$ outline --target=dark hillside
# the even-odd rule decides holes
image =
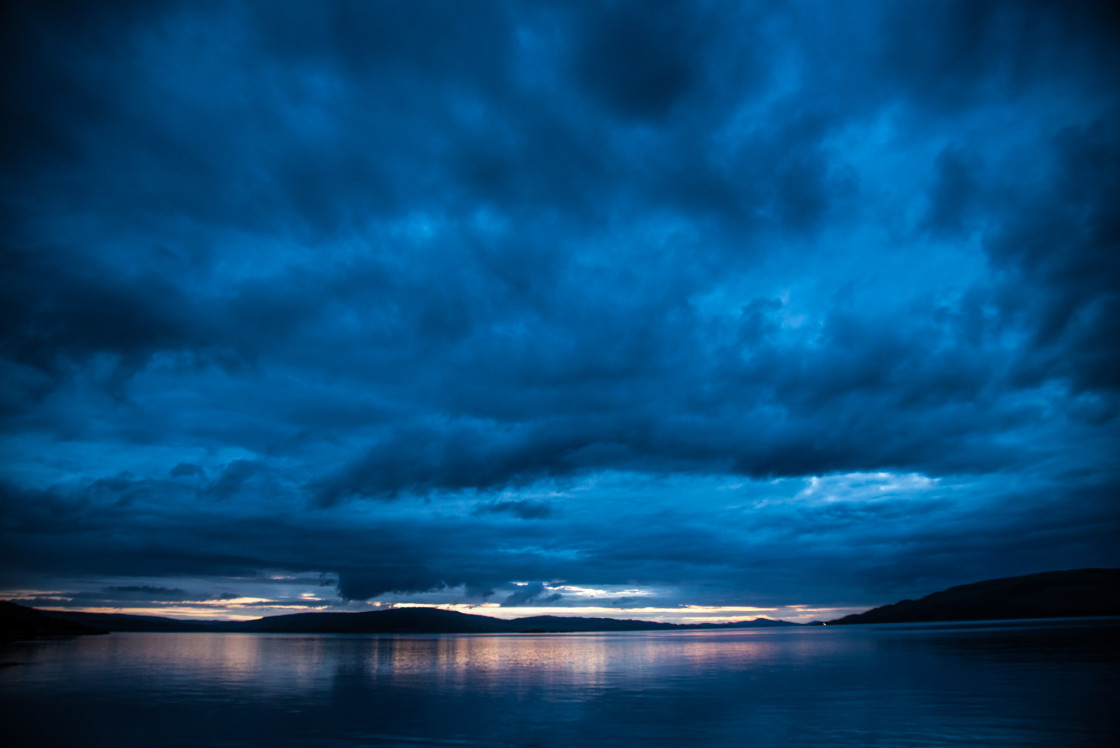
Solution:
[[[104,634],[108,631],[79,623],[55,618],[35,609],[22,606],[9,601],[0,601],[0,639],[19,639],[43,636],[56,636]]]
[[[984,581],[955,587],[915,600],[905,600],[834,620],[829,624],[891,623],[1108,616],[1120,616],[1120,569],[1084,569],[1068,571],[1058,571]]]

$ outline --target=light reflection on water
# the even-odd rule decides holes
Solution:
[[[0,659],[18,664],[0,669],[0,714],[15,745],[415,745],[737,745],[764,740],[789,745],[1112,745],[1119,742],[1120,664],[1117,647],[1120,624],[1116,620],[953,627],[863,627],[561,635],[390,637],[227,634],[124,634],[6,646]]]

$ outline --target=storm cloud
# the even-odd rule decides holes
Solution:
[[[998,575],[1116,564],[1120,392],[1120,49],[1113,42],[1120,19],[1111,3],[961,2],[908,4],[578,3],[242,3],[12,3],[4,12],[0,264],[3,589],[16,596],[55,591],[78,606],[86,598],[206,601],[228,594],[292,605],[414,602],[561,606],[616,595],[663,605],[864,605]]]

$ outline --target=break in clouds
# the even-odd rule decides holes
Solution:
[[[4,11],[1,257],[0,526],[4,594],[56,606],[349,606],[373,602],[493,603],[508,606],[865,606],[979,579],[1060,568],[1116,566],[1120,273],[1120,56],[1110,3],[960,2],[905,3],[570,3],[16,3]]]

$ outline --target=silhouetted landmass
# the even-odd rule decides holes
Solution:
[[[798,624],[760,619],[723,624],[674,624],[625,619],[552,616],[539,616],[508,620],[430,608],[396,608],[388,610],[359,613],[308,613],[269,617],[240,624],[241,631],[277,633],[414,633],[427,634],[450,633],[557,633],[668,630],[710,628],[735,628],[792,625]]]
[[[573,617],[545,615],[509,620],[431,608],[400,608],[354,613],[313,612],[266,617],[249,621],[184,620],[155,616],[59,611],[43,611],[0,600],[0,635],[6,638],[58,634],[68,635],[116,632],[214,632],[342,634],[561,633],[756,628],[803,625],[764,618],[726,623],[675,624],[625,619]],[[828,622],[835,624],[926,622],[1096,616],[1120,616],[1120,568],[1050,572],[992,580],[955,587],[915,600],[906,600]]]
[[[249,621],[190,621],[162,617],[47,610],[41,614],[52,618],[120,632],[219,632],[333,634],[451,634],[474,633],[556,633],[749,628],[800,625],[793,623],[762,618],[728,623],[678,624],[607,618],[540,616],[509,620],[431,608],[394,608],[385,610],[351,613],[314,612],[266,617]]]
[[[707,629],[746,628],[765,628],[780,627],[799,626],[806,625],[798,623],[782,620],[769,619],[760,617],[749,621],[745,621],[722,623],[711,623],[691,624],[688,628]]]
[[[242,623],[242,631],[273,633],[409,633],[430,634],[453,633],[492,633],[505,631],[504,621],[446,610],[418,608],[395,608],[386,610],[355,613],[306,613],[268,617]]]
[[[51,611],[42,611],[51,617],[82,624],[113,632],[196,632],[231,631],[230,626],[237,622],[214,621],[208,620],[202,621],[186,620],[155,616],[123,614],[95,613],[72,611]]]
[[[6,601],[0,601],[0,638],[5,640],[31,638],[43,636],[64,636],[105,634],[109,631],[72,621],[54,617],[37,610]]]
[[[915,600],[909,599],[831,621],[829,625],[844,624],[927,622],[1072,617],[1120,616],[1120,569],[1083,569],[1068,571],[1058,571],[991,580],[955,587]]]

